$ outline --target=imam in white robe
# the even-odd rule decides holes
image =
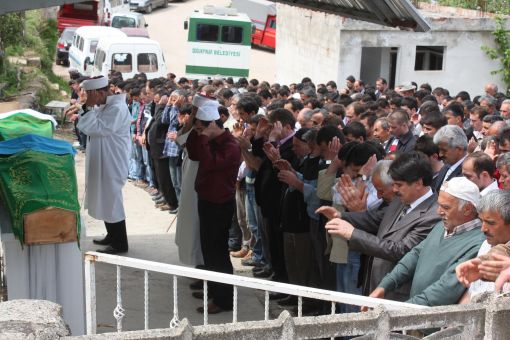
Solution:
[[[125,184],[128,175],[131,146],[130,132],[131,116],[126,101],[126,94],[107,96],[106,103],[89,111],[79,118],[77,126],[79,130],[88,136],[86,155],[86,188],[85,207],[93,218],[110,223],[115,223],[126,219],[123,203],[122,189]]]

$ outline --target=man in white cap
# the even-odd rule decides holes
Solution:
[[[480,200],[479,188],[465,177],[456,177],[442,185],[438,199],[438,213],[442,218],[423,241],[402,258],[390,273],[385,276],[378,286],[369,296],[383,299],[384,295],[407,282],[412,281],[409,303],[432,306],[456,304],[466,289],[456,278],[455,269],[458,264],[475,257],[480,246],[484,240],[484,236],[481,230],[481,222],[478,217],[476,208]]]
[[[198,107],[195,118],[194,127],[187,140],[186,145],[190,159],[199,162],[198,170],[195,182],[195,188],[198,198],[198,210],[200,229],[201,245],[205,269],[215,271],[232,274],[233,270],[228,249],[229,230],[234,212],[237,174],[241,161],[241,153],[239,144],[228,130],[224,130],[218,110],[219,104],[216,100],[206,100],[206,97],[201,96],[193,99],[194,104],[199,99],[203,103],[195,105]],[[232,309],[232,286],[210,282],[209,288],[213,301],[208,306],[208,313],[213,314]],[[198,312],[204,312],[203,307],[199,307]]]
[[[86,192],[85,207],[93,218],[104,221],[108,235],[102,239],[92,240],[96,244],[108,246],[98,251],[111,254],[115,254],[127,252],[128,248],[122,190],[128,176],[131,143],[130,136],[131,117],[126,102],[126,94],[115,95],[110,92],[107,77],[100,76],[82,82],[81,86],[87,93],[86,105],[92,108],[81,116],[78,123],[78,129],[89,137],[86,153]]]

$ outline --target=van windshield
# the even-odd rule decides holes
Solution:
[[[243,36],[243,28],[241,27],[229,26],[222,26],[222,42],[227,43],[234,43],[238,44],[242,42]]]
[[[136,27],[136,21],[134,18],[117,16],[113,18],[112,23],[112,27],[118,28],[127,27]]]
[[[129,53],[116,53],[112,55],[112,70],[121,72],[122,73],[127,73],[132,72],[132,55]]]
[[[218,41],[219,31],[219,26],[217,25],[205,24],[197,24],[196,37],[197,41],[205,41],[214,42]]]
[[[158,70],[158,64],[157,55],[154,53],[141,53],[137,55],[138,72],[142,72],[146,73],[151,72],[157,72]]]

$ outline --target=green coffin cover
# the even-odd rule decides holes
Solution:
[[[51,206],[71,211],[76,214],[78,237],[80,233],[80,208],[78,200],[78,190],[73,155],[69,154],[59,155],[30,150],[7,156],[0,156],[0,184],[1,194],[10,215],[13,232],[18,239],[23,243],[24,238],[23,231],[23,215]]]
[[[53,138],[53,126],[51,121],[38,118],[22,112],[20,112],[0,120],[0,141],[3,141],[29,134],[33,134],[49,138]]]

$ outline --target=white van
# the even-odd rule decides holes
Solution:
[[[148,25],[145,20],[143,14],[135,12],[119,12],[112,15],[111,22],[110,26],[121,29],[125,27],[134,28],[146,28]]]
[[[92,75],[95,76],[101,75],[108,76],[109,70],[118,71],[122,73],[124,79],[132,78],[135,74],[143,72],[150,79],[161,77],[166,77],[167,73],[164,56],[159,43],[150,39],[139,37],[126,37],[124,38],[109,38],[100,40],[96,50]]]
[[[77,29],[74,35],[72,44],[69,50],[69,61],[70,67],[76,68],[81,74],[87,76],[91,75],[92,67],[94,59],[94,56],[99,39],[106,37],[115,37],[120,38],[128,36],[117,28],[102,26],[84,26]]]

